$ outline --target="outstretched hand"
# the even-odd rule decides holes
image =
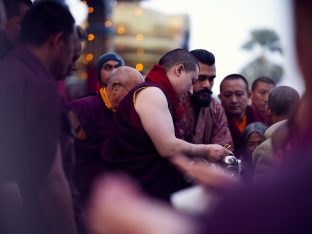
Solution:
[[[99,234],[133,234],[131,233],[142,234],[150,233],[157,234],[179,233],[184,234],[194,233],[197,225],[194,225],[193,220],[178,213],[169,206],[158,201],[152,199],[143,194],[139,187],[134,184],[135,183],[128,178],[120,175],[107,175],[100,179],[96,184],[86,212],[87,219],[87,225],[90,233]]]
[[[207,149],[207,159],[208,159],[214,162],[214,161],[218,161],[225,157],[225,156],[233,154],[232,153],[232,152],[226,148],[220,145],[216,144],[208,144],[210,145],[206,145]]]

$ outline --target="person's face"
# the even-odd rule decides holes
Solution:
[[[179,76],[178,78],[180,85],[177,85],[176,90],[177,93],[179,97],[181,97],[190,91],[192,92],[193,84],[195,84],[197,82],[199,73],[199,69],[196,65],[196,70],[187,72],[183,69],[180,74],[180,78]]]
[[[246,86],[243,80],[239,79],[236,79],[232,80],[225,80],[220,88],[220,94],[219,96],[221,100],[222,105],[224,108],[227,114],[240,117],[244,115],[246,108],[248,104],[248,91],[246,90]]]
[[[108,81],[110,76],[114,70],[120,66],[120,65],[117,61],[111,60],[107,60],[103,65],[100,72],[101,84],[105,86],[107,86]]]
[[[214,80],[216,76],[216,69],[214,64],[210,66],[199,62],[200,69],[199,73],[198,80],[193,86],[193,98],[199,105],[203,106],[207,106],[210,104],[211,96],[212,92],[211,92],[214,82]]]
[[[111,82],[109,83],[106,89],[108,98],[111,104],[114,108],[118,108],[118,107],[120,103],[123,99],[134,86],[142,82],[144,80],[139,81],[135,79],[134,78],[133,82],[125,81],[125,79],[118,79]],[[119,73],[118,75],[121,76],[123,75]],[[130,77],[129,75],[129,79],[131,79]]]
[[[254,90],[254,91],[251,92],[251,101],[253,106],[260,112],[266,112],[266,108],[268,103],[268,96],[269,92],[273,87],[274,89],[274,85],[270,84],[267,84],[263,82],[258,82]]]
[[[246,146],[246,151],[248,155],[249,156],[251,157],[253,152],[265,139],[266,138],[262,135],[256,132],[252,133],[251,133],[248,138]]]
[[[81,47],[81,42],[76,34],[75,39],[75,41],[73,51],[73,56],[70,64],[68,69],[67,76],[71,75],[73,72],[77,71],[77,61],[81,55],[82,45]]]
[[[59,33],[57,37],[60,37],[54,40],[57,42],[55,42],[51,56],[54,56],[52,67],[51,67],[53,75],[55,76],[57,80],[61,80],[65,79],[72,62],[75,42],[75,33],[73,32],[66,37],[65,37],[63,33]]]

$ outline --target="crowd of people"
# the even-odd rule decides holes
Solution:
[[[310,222],[312,206],[310,199],[312,189],[310,185],[312,158],[310,154],[311,132],[312,73],[310,68],[312,31],[311,2],[306,0],[293,1],[298,59],[305,80],[306,90],[302,98],[293,87],[277,85],[270,77],[262,76],[257,78],[250,84],[242,74],[229,74],[221,80],[219,99],[212,96],[212,88],[217,75],[214,54],[206,49],[187,50],[179,48],[166,52],[144,77],[134,68],[127,65],[121,56],[113,52],[104,52],[97,60],[98,86],[94,87],[97,92],[72,100],[65,100],[59,83],[77,69],[76,63],[82,52],[81,42],[86,38],[84,31],[77,25],[67,6],[59,1],[0,0],[0,106],[2,110],[0,125],[0,233],[77,233],[81,234],[146,233],[312,233],[312,226]],[[194,214],[181,212],[172,202],[172,195],[199,186],[205,190],[203,196],[216,198],[207,207],[201,199],[192,201],[205,206],[201,212]],[[237,165],[236,174],[228,169]]]

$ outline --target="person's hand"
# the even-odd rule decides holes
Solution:
[[[211,160],[212,161],[216,161],[220,160],[226,156],[232,154],[232,152],[226,148],[220,145],[216,144],[208,144],[210,145],[206,145],[207,149],[207,159]]]
[[[139,234],[144,234],[148,233],[155,234],[161,234],[178,233],[185,234],[194,233],[198,224],[194,225],[193,221],[172,209],[172,207],[150,198],[143,194],[141,190],[127,177],[119,175],[107,175],[100,179],[96,184],[88,206],[86,212],[86,219],[89,232],[87,233],[102,234],[130,234],[134,233]]]
[[[194,160],[189,168],[189,173],[193,180],[203,185],[207,188],[208,188],[212,191],[218,192],[230,189],[240,183],[240,181],[238,177],[234,177],[227,171],[215,165],[211,164],[203,163],[202,161],[198,161]]]
[[[173,162],[175,166],[176,166],[182,171],[186,174],[187,178],[188,178],[197,183],[201,184],[207,188],[214,192],[219,192],[230,189],[240,183],[239,177],[234,177],[227,171],[201,158],[194,159],[190,159],[186,157],[180,155],[180,156],[174,158]]]
[[[140,207],[135,205],[142,203],[140,201],[142,195],[138,187],[130,180],[127,177],[118,175],[109,175],[98,180],[94,187],[94,191],[89,201],[86,214],[87,218],[87,225],[90,232],[93,233],[111,234],[118,233],[142,233],[138,224],[138,219],[142,218],[142,211]]]

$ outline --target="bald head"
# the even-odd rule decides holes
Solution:
[[[124,97],[132,88],[141,83],[144,82],[143,76],[142,76],[140,72],[133,68],[128,66],[120,66],[112,73],[109,79],[107,89],[107,95],[109,100],[113,107],[117,108],[119,104]]]

